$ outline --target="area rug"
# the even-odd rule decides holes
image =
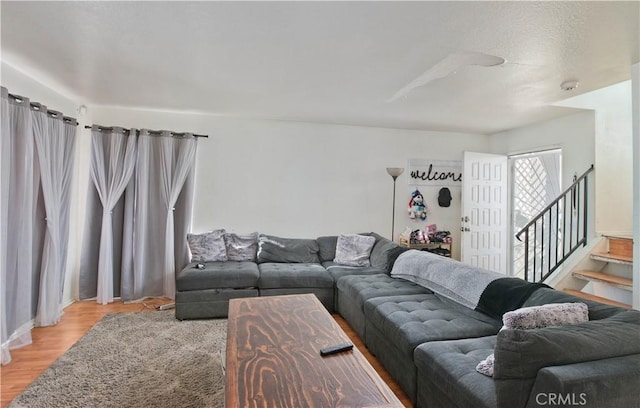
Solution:
[[[62,356],[9,405],[10,408],[111,407],[224,407],[224,376],[221,359],[225,349],[227,323],[226,319],[180,321],[175,319],[173,311],[157,311],[110,314],[106,316]]]

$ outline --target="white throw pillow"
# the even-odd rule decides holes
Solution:
[[[355,234],[342,234],[338,237],[334,262],[341,265],[361,267],[370,266],[370,261],[369,259],[371,251],[375,243],[375,237]]]
[[[187,237],[189,248],[191,252],[191,262],[202,262],[227,261],[227,255],[224,237],[225,229],[220,229],[200,234],[188,234]]]
[[[520,329],[524,330],[580,323],[588,321],[588,306],[584,303],[560,303],[556,304],[548,304],[537,306],[527,307],[508,312],[503,315],[503,324],[505,329]]]
[[[503,328],[500,330],[509,329],[514,329],[527,330],[548,327],[582,323],[588,321],[588,306],[584,303],[559,303],[557,304],[547,304],[538,306],[526,307],[518,309],[508,312],[503,315]],[[494,354],[491,354],[477,365],[476,370],[481,373],[488,376],[493,376]]]

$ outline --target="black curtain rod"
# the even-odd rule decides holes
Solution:
[[[110,131],[114,130],[114,127],[105,127],[97,125],[99,131]],[[173,136],[183,136],[188,132],[168,132]],[[164,132],[161,131],[149,130],[147,130],[149,134],[156,135],[160,135]],[[201,138],[208,138],[208,135],[193,134],[194,137]],[[93,129],[93,126],[85,125],[85,129]],[[122,130],[126,132],[130,132],[130,129],[125,128],[121,128]]]
[[[78,127],[78,123],[76,118],[64,116],[61,112],[47,109],[45,112],[46,114],[55,118],[61,117],[64,122],[73,124]],[[16,101],[22,103],[26,98],[21,96],[8,93],[8,96],[12,98]],[[34,102],[30,102],[30,107],[35,110],[40,110],[44,107],[42,104]]]

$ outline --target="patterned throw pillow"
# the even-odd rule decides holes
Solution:
[[[334,262],[341,265],[361,267],[370,266],[370,254],[375,242],[375,237],[355,234],[342,234],[338,237]]]
[[[192,255],[191,260],[193,262],[204,262],[227,261],[227,255],[224,237],[225,229],[220,229],[200,234],[188,234],[187,237],[188,244]]]
[[[556,304],[550,304],[521,308],[504,314],[503,319],[503,328],[500,330],[509,329],[527,330],[554,326],[559,326],[586,322],[589,320],[588,313],[588,306],[583,303],[560,303]],[[481,373],[488,376],[493,376],[494,354],[491,354],[477,365],[476,370]]]
[[[240,235],[233,233],[228,233],[224,234],[227,256],[229,261],[255,261],[258,248],[258,232],[254,232],[246,235]]]

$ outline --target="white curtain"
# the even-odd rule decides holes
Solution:
[[[114,297],[114,269],[112,212],[130,181],[136,163],[136,141],[135,130],[127,132],[120,128],[114,128],[111,132],[102,131],[95,127],[92,131],[91,164],[91,177],[93,181],[102,205],[102,221],[99,250],[97,292],[97,302],[103,304],[112,302]]]
[[[46,107],[42,107],[39,111],[33,111],[33,127],[46,215],[46,232],[42,258],[39,298],[35,321],[36,326],[47,326],[57,324],[62,314],[62,300],[68,248],[69,226],[69,216],[76,129],[76,122],[68,123],[63,120],[62,114],[58,114],[54,117],[46,113]]]
[[[119,197],[114,194],[110,203],[112,209],[110,213],[105,213],[98,186],[92,182],[87,196],[87,219],[85,225],[79,287],[80,299],[99,298],[99,280],[105,279],[105,298],[120,296],[125,301],[133,301],[152,296],[174,297],[175,287],[175,272],[188,263],[188,251],[186,236],[189,231],[193,204],[196,140],[191,134],[160,133],[142,130],[139,137],[129,136],[128,143],[136,142],[134,153],[132,176],[127,185],[123,166],[120,188],[125,190]],[[104,276],[100,277],[98,272],[102,264],[100,260],[103,240],[95,231],[103,231],[110,225],[112,229],[112,252],[112,256],[107,260],[112,262],[111,280]],[[114,162],[125,161],[116,158],[115,150],[105,151],[104,161]],[[107,143],[106,139],[114,135],[103,134],[103,143]],[[92,162],[97,161],[99,157],[92,157]]]
[[[136,196],[133,235],[134,240],[133,251],[133,269],[130,276],[123,280],[123,299],[138,299],[150,296],[162,296],[174,298],[175,293],[176,249],[175,232],[177,228],[174,224],[174,211],[184,185],[194,166],[197,143],[197,139],[190,133],[177,137],[168,132],[163,132],[159,135],[154,135],[146,130],[141,130],[138,143],[138,158],[136,180]],[[179,236],[180,241],[186,241],[186,237]]]
[[[2,302],[0,306],[1,316],[2,365],[11,362],[10,350],[31,343],[32,295],[33,241],[33,231],[35,208],[35,197],[37,193],[37,177],[33,164],[35,157],[30,104],[27,98],[17,100],[9,96],[6,88],[2,87],[2,124],[1,147],[2,162],[0,182],[0,207],[1,211],[0,234],[0,249],[2,262],[0,265]]]
[[[48,112],[45,106],[33,104],[27,98],[10,96],[6,88],[2,87],[2,112],[0,178],[0,296],[1,361],[4,365],[11,361],[10,350],[31,343],[31,330],[34,320],[37,325],[54,324],[60,318],[62,295],[67,254],[70,194],[76,126],[75,120],[63,117],[60,113]]]

